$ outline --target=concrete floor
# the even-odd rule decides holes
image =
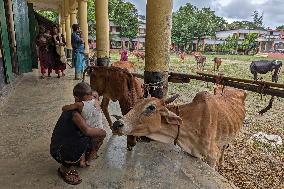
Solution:
[[[28,189],[33,188],[37,189],[54,188],[76,188],[89,189],[93,188],[112,189],[126,188],[131,189],[137,188],[141,189],[156,188],[170,189],[174,188],[199,189],[209,189],[236,188],[202,162],[185,154],[178,148],[173,145],[162,144],[157,142],[145,143],[139,143],[131,153],[126,150],[126,137],[113,136],[106,125],[108,136],[99,153],[100,157],[92,163],[92,166],[86,169],[80,169],[79,171],[83,180],[81,184],[75,187],[67,184],[57,176],[58,163],[49,156],[49,147],[52,130],[61,112],[61,107],[65,104],[73,102],[72,89],[76,83],[73,79],[73,71],[69,69],[66,77],[58,79],[55,77],[40,80],[37,69],[34,73],[26,74],[7,100],[1,107],[0,114],[0,131],[1,135],[0,142],[0,188],[6,189],[15,188]],[[119,114],[120,112],[117,103],[111,103],[109,112]]]

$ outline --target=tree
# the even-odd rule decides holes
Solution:
[[[54,22],[58,23],[58,13],[53,11],[45,10],[39,10],[36,12],[48,19]]]
[[[123,0],[109,0],[109,19],[111,20],[120,27],[121,31],[120,33],[120,37],[123,37],[131,39],[130,40],[136,37],[137,36],[139,23],[138,20],[138,11],[133,4],[128,2],[124,2]],[[88,20],[90,33],[95,36],[95,19],[96,21],[95,14],[95,5],[94,0],[88,0]]]
[[[258,12],[259,11],[254,11],[252,16],[253,18],[253,22],[255,26],[254,30],[255,29],[263,29],[263,12],[260,16]]]
[[[130,38],[130,41],[137,36],[139,24],[138,17],[138,11],[135,6],[135,5],[129,2],[125,2],[121,0],[111,0],[109,3],[109,16],[113,21],[116,24],[120,27],[120,37]]]
[[[281,30],[282,29],[283,30],[284,29],[284,25],[280,25],[282,26],[277,26],[276,28],[277,30]]]
[[[188,3],[186,5],[181,7],[178,11],[173,14],[172,40],[175,43],[180,47],[184,48],[196,38],[199,42],[202,37],[207,36],[215,36],[216,31],[224,30],[227,22],[221,17],[216,16],[214,11],[209,8],[204,8],[200,10],[196,7]]]
[[[232,35],[234,36],[229,36],[226,40],[226,42],[224,46],[224,50],[223,48],[224,51],[228,51],[233,54],[235,54],[237,52],[238,48],[239,44],[238,46],[239,37],[236,35]]]
[[[96,27],[95,12],[95,1],[93,0],[88,0],[87,3],[88,10],[87,15],[88,22],[89,28],[89,33],[91,36],[95,36],[96,34]]]
[[[172,29],[172,42],[178,45],[178,48],[182,47],[182,49],[186,47],[188,43],[191,43],[194,39],[194,29],[197,22],[196,18],[192,15],[195,15],[197,11],[197,8],[189,3],[185,4],[187,5],[181,7],[177,12],[173,13],[173,15],[172,22],[173,20]]]
[[[249,21],[235,21],[227,25],[227,29],[256,29],[256,27],[254,23]]]
[[[248,33],[250,34],[246,35],[244,40],[240,46],[240,50],[241,48],[247,56],[251,51],[256,52],[257,48],[257,43],[256,39],[258,38],[258,34],[254,33]]]

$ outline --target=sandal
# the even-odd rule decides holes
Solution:
[[[64,173],[59,169],[61,168],[58,168],[58,175],[67,183],[73,185],[77,185],[81,183],[82,181],[82,180],[79,176],[78,172],[75,170],[70,170]],[[77,179],[69,179],[73,177],[73,178],[77,177],[75,178]],[[78,179],[77,182],[74,180]]]

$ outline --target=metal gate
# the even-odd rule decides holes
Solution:
[[[32,70],[32,62],[31,47],[30,32],[29,27],[28,8],[26,0],[13,0],[13,7],[14,17],[16,41],[17,55],[17,59],[19,70],[20,73],[24,73],[33,71]]]
[[[8,83],[12,80],[12,66],[11,61],[10,48],[8,35],[7,24],[4,5],[4,1],[0,1],[0,43],[0,49],[2,49],[2,65],[4,69],[3,71],[5,75],[5,82]],[[1,66],[0,64],[0,68],[1,70]]]

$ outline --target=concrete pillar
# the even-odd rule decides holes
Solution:
[[[70,21],[70,17],[69,13],[67,17],[65,14],[65,23],[66,39],[66,48],[68,49],[72,49],[71,44],[71,34]]]
[[[62,33],[63,34],[65,39],[66,39],[66,29],[65,22],[65,18],[62,17],[61,21]]]
[[[145,56],[146,54],[145,65],[144,79],[145,87],[145,97],[149,95],[159,98],[163,98],[167,95],[168,83],[168,74],[170,58],[171,34],[172,16],[172,12],[173,0],[147,0],[146,17],[146,49]]]
[[[73,24],[78,24],[77,17],[77,10],[75,9],[76,10],[71,10],[70,13],[70,23],[71,29]]]
[[[85,49],[85,53],[88,54],[89,54],[88,36],[88,30],[87,13],[87,0],[78,0],[78,5],[79,21],[80,27],[82,31],[82,36],[84,40]]]
[[[108,8],[108,0],[98,0],[94,3],[96,3],[96,39],[97,59],[97,65],[102,66],[109,66],[109,52],[110,48],[109,33],[109,27]]]
[[[65,25],[65,29],[66,35],[65,34],[66,43],[66,47],[65,45],[66,51],[66,56],[67,58],[71,58],[72,49],[71,42],[71,31],[70,22],[69,5],[69,0],[64,0],[64,5],[63,9],[64,11]]]

